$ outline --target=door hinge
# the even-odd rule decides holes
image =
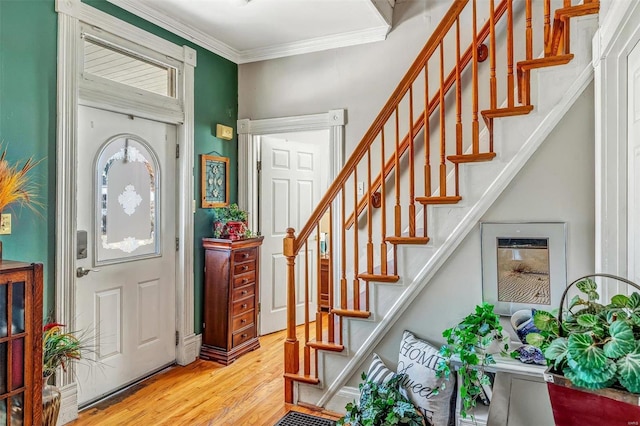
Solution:
[[[178,251],[179,251],[179,237],[176,237],[175,242],[175,250]]]
[[[176,158],[180,158],[180,145],[178,144],[176,144]]]
[[[259,301],[258,306],[258,313],[262,312],[261,311],[261,304]]]
[[[180,331],[176,330],[175,335],[175,345],[178,346],[179,342],[179,332]]]
[[[262,166],[261,161],[257,161],[256,165],[258,173],[259,172],[261,172]]]
[[[206,328],[206,323],[204,322],[203,321],[202,326],[203,329]]]

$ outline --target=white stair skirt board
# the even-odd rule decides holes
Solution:
[[[342,353],[319,351],[318,364],[320,385],[309,385],[295,382],[296,400],[342,413],[346,403],[354,400],[353,388],[343,387],[349,378],[363,369],[360,365],[370,354],[413,300],[427,287],[431,279],[526,163],[555,127],[594,77],[591,62],[591,41],[598,24],[598,15],[572,19],[571,32],[572,48],[575,58],[568,65],[532,71],[532,101],[535,108],[529,115],[496,119],[494,123],[494,138],[497,157],[491,162],[461,165],[460,170],[465,202],[458,205],[429,206],[429,228],[432,239],[428,245],[421,247],[399,247],[398,258],[400,281],[394,285],[370,283],[372,317],[365,320],[346,317],[343,322],[345,349]]]

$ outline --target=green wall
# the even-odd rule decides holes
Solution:
[[[45,313],[54,307],[55,193],[56,67],[57,18],[53,0],[0,0],[0,137],[9,143],[11,160],[32,156],[45,159],[33,174],[41,189],[42,215],[36,215],[26,210],[16,212],[13,235],[2,238],[5,253],[3,257],[45,262],[46,284]],[[200,155],[215,152],[230,158],[231,169],[230,184],[231,199],[235,202],[237,191],[237,141],[223,141],[214,137],[216,122],[236,127],[237,113],[237,65],[120,9],[104,0],[84,0],[87,4],[179,45],[187,45],[197,50],[197,65],[195,69],[195,129],[194,134],[195,156],[195,197],[199,198]],[[195,226],[194,239],[195,326],[197,334],[201,331],[202,313],[203,251],[200,238],[211,235],[210,210],[197,208],[194,218]]]

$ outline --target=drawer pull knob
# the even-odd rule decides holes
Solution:
[[[245,338],[248,337],[248,334],[244,333],[241,335],[241,338]]]
[[[245,277],[242,281],[243,283],[247,283],[248,281],[247,277],[246,279]]]
[[[242,304],[241,307],[243,309],[247,308],[248,305],[245,303],[246,304]]]
[[[243,295],[245,295],[249,292],[247,290],[243,290],[241,293]]]
[[[245,271],[249,269],[249,266],[245,265],[242,269]]]
[[[249,253],[244,253],[243,256],[244,260],[245,259],[249,257]]]
[[[243,324],[247,322],[247,320],[245,319],[241,319],[241,324]]]

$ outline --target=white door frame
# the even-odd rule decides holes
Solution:
[[[640,40],[640,2],[613,2],[593,40],[593,63],[595,71],[595,127],[596,147],[595,151],[596,217],[596,272],[605,272],[627,277],[628,267],[627,225],[628,221],[627,202],[628,159],[627,128],[627,106],[628,98],[627,75],[627,58],[632,49]],[[626,287],[611,283],[601,290],[602,296],[607,301],[611,295],[621,292],[626,292]]]
[[[346,109],[335,109],[325,113],[257,120],[241,119],[237,121],[237,126],[239,138],[238,143],[238,205],[249,213],[249,229],[259,229],[259,204],[258,200],[259,182],[259,175],[257,166],[260,152],[260,138],[255,136],[279,133],[328,129],[330,133],[329,150],[329,183],[333,182],[344,164],[344,127],[346,123]]]
[[[177,166],[177,177],[178,209],[176,217],[177,227],[176,234],[180,242],[176,257],[176,326],[179,336],[176,352],[176,359],[179,364],[185,365],[195,360],[199,346],[199,337],[194,334],[193,251],[193,212],[194,208],[193,171],[194,156],[193,137],[194,122],[193,105],[194,69],[196,65],[196,51],[186,46],[178,46],[89,6],[78,0],[56,0],[56,10],[58,14],[57,153],[56,257],[55,266],[56,320],[65,324],[69,330],[75,330],[76,295],[76,179],[78,111],[79,98],[82,88],[82,59],[80,55],[81,23],[86,23],[98,31],[103,30],[162,54],[180,63],[178,82],[178,100],[183,106],[178,112],[148,104],[141,106],[131,100],[109,97],[109,93],[83,93],[83,98],[99,99],[117,107],[120,112],[134,111],[142,117],[175,124],[177,128],[177,141],[180,147],[180,155]],[[62,389],[62,406],[59,422],[63,424],[77,418],[77,388],[72,367],[57,377],[57,384]]]

